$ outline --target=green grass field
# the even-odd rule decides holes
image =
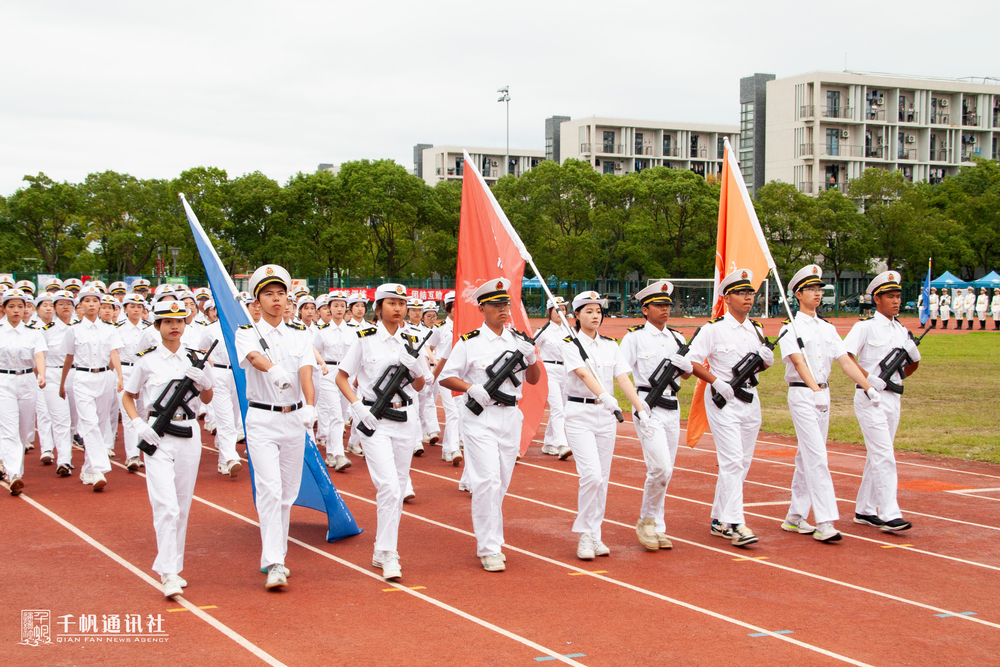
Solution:
[[[916,373],[906,380],[902,401],[902,416],[895,443],[897,449],[990,462],[1000,464],[1000,333],[980,332],[963,335],[935,335],[926,337],[920,345],[922,360]],[[863,438],[853,408],[854,385],[836,363],[830,379],[832,401],[829,440],[863,445]],[[763,419],[762,431],[795,436],[786,401],[787,386],[784,381],[784,364],[778,359],[774,366],[760,376],[759,395],[762,403]],[[681,393],[682,417],[686,420],[695,383],[693,378],[685,382]],[[624,408],[628,405],[618,388],[615,393]]]

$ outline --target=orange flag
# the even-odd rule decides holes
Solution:
[[[725,144],[725,157],[721,179],[717,248],[715,261],[713,318],[725,314],[725,304],[719,289],[720,280],[736,269],[750,269],[754,276],[754,288],[758,289],[775,265],[735,157],[727,138]],[[704,381],[698,379],[688,419],[686,442],[689,447],[694,447],[708,428],[704,395],[706,386]]]
[[[530,335],[534,335],[521,297],[522,282],[525,262],[532,259],[467,152],[464,157],[464,173],[461,202],[454,311],[454,342],[462,334],[480,327],[483,323],[483,318],[472,295],[478,287],[488,280],[504,277],[512,282],[509,291],[512,299],[511,318],[513,327]],[[520,451],[525,453],[539,426],[547,398],[547,377],[543,367],[541,379],[536,385],[523,384],[519,407],[523,415]]]

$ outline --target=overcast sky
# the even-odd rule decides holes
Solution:
[[[942,76],[1000,76],[995,38],[1000,12],[999,2],[722,2],[545,1],[449,2],[219,1],[3,0],[0,4],[0,73],[0,194],[7,195],[22,186],[22,176],[43,171],[55,180],[77,182],[89,173],[111,169],[144,178],[172,178],[190,166],[218,166],[232,177],[259,170],[282,183],[298,171],[313,172],[319,162],[390,158],[411,169],[414,143],[504,146],[505,111],[495,90],[510,85],[510,146],[544,150],[544,119],[552,115],[616,117],[737,124],[739,78],[760,71],[786,76],[819,69],[836,71],[851,70]]]

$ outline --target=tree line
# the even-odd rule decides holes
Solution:
[[[259,172],[230,179],[224,170],[204,166],[188,170],[172,180],[144,180],[111,171],[89,175],[80,183],[55,182],[44,174],[25,177],[26,186],[0,201],[0,270],[69,273],[152,274],[159,253],[169,260],[166,248],[179,247],[178,273],[194,275],[203,271],[177,194],[184,192],[231,273],[246,273],[262,263],[281,263],[295,275],[398,279],[454,276],[462,182],[443,182],[431,187],[391,160],[344,162],[339,172],[299,173],[282,185]],[[494,185],[494,194],[545,274],[580,281],[712,276],[720,184],[687,171],[658,167],[622,176],[598,174],[587,162],[567,160],[562,166],[547,161],[518,178],[507,176]],[[906,280],[922,279],[928,257],[934,257],[935,273],[947,269],[967,280],[979,269],[995,269],[1000,251],[1000,164],[982,160],[935,185],[906,182],[901,173],[871,168],[841,190],[829,189],[811,198],[790,184],[772,181],[756,192],[755,207],[779,270],[785,278],[804,263],[817,260],[838,277],[847,272],[873,273],[881,260],[902,272]]]

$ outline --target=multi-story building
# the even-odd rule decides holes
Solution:
[[[568,116],[553,116],[545,120],[545,149],[546,159],[554,161],[558,164],[561,164],[560,153],[560,137],[561,123],[572,119]]]
[[[431,144],[418,144],[414,146],[413,152],[414,166],[412,174],[420,178],[424,178],[423,167],[423,151],[434,146]]]
[[[941,79],[855,73],[813,72],[766,82],[767,97],[765,179],[794,183],[802,192],[813,194],[829,188],[843,188],[849,179],[858,177],[867,167],[901,171],[907,180],[937,182],[970,163],[974,156],[997,160],[1000,135],[1000,85],[967,79]]]
[[[560,130],[560,161],[573,158],[589,162],[598,172],[608,174],[623,174],[658,166],[689,169],[703,176],[720,173],[724,155],[723,140],[728,137],[735,151],[738,144],[739,129],[733,126],[590,117],[562,122]]]
[[[507,173],[517,177],[536,166],[545,159],[545,151],[511,149],[508,158],[507,171],[503,169],[506,149],[465,147],[459,146],[435,146],[423,149],[422,162],[422,177],[427,184],[432,186],[441,181],[462,179],[464,170],[470,166],[464,163],[463,150],[468,152],[473,162],[472,168],[477,169],[490,186]]]
[[[740,79],[740,129],[739,164],[747,189],[752,196],[765,182],[766,110],[766,83],[777,78],[772,74],[757,73],[752,76]]]

